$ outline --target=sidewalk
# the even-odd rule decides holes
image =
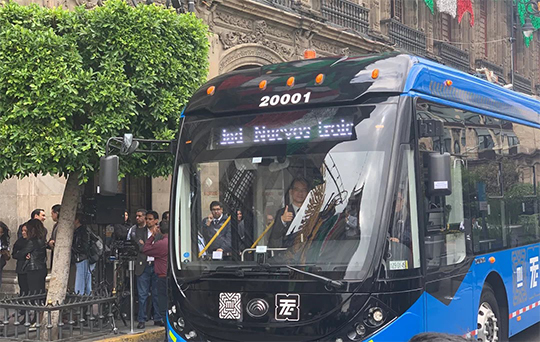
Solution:
[[[144,331],[136,330],[134,334],[129,334],[130,329],[121,329],[117,335],[112,334],[112,333],[99,339],[94,339],[94,341],[111,342],[155,342],[163,342],[165,339],[165,327],[153,327],[153,326],[145,329]]]
[[[130,335],[129,321],[127,328],[120,322],[118,329],[119,329],[117,334],[114,334],[111,330],[111,332],[100,337],[96,337],[83,339],[79,339],[78,342],[102,341],[103,342],[161,342],[165,341],[165,328],[163,327],[154,326],[149,324],[145,330],[134,329],[134,333]]]

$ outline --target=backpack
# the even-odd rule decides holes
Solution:
[[[88,252],[88,259],[90,264],[95,264],[100,258],[103,254],[104,250],[104,247],[103,240],[92,231],[91,230],[87,228],[89,241]]]

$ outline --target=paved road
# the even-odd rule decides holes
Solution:
[[[540,340],[540,323],[538,323],[533,326],[522,332],[510,338],[510,342],[539,342]]]

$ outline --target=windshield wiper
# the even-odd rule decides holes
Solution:
[[[206,272],[194,277],[184,279],[183,283],[191,283],[199,280],[205,278],[209,278],[218,275],[232,275],[239,278],[244,278],[245,274],[244,270],[240,269],[225,270],[221,269],[223,270],[217,270],[210,272]]]
[[[293,271],[309,276],[322,282],[327,286],[329,286],[338,289],[344,286],[345,284],[341,281],[337,280],[333,280],[329,278],[316,274],[306,271],[304,271],[288,265],[286,265],[287,268]]]
[[[292,271],[300,273],[311,277],[323,283],[327,286],[332,287],[337,289],[342,288],[345,284],[341,281],[332,279],[316,274],[293,267],[289,265],[283,265],[261,264],[256,265],[243,265],[227,266],[226,269],[236,269],[238,270],[243,269],[250,268],[254,271],[260,270],[264,270],[268,271],[273,270],[279,270],[285,267]],[[302,265],[302,267],[314,266],[314,264],[310,265]]]

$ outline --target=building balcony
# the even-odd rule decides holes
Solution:
[[[531,80],[523,76],[516,74],[514,74],[514,84],[513,86],[514,90],[527,94],[532,95],[532,84]]]
[[[444,64],[446,65],[465,72],[468,73],[470,72],[469,53],[458,48],[448,43],[442,42],[436,42],[435,45],[438,49],[438,54]]]
[[[330,23],[343,27],[351,29],[357,32],[367,34],[369,27],[369,9],[349,1],[343,0],[321,0],[320,5],[321,16]]]
[[[294,10],[298,9],[301,5],[301,0],[251,0],[253,1],[271,5],[280,8],[284,9],[289,10],[289,9]]]
[[[426,35],[421,31],[411,28],[392,18],[390,19],[381,21],[382,24],[386,24],[388,27],[388,35],[390,39],[398,48],[406,51],[409,53],[421,56],[426,56]]]

